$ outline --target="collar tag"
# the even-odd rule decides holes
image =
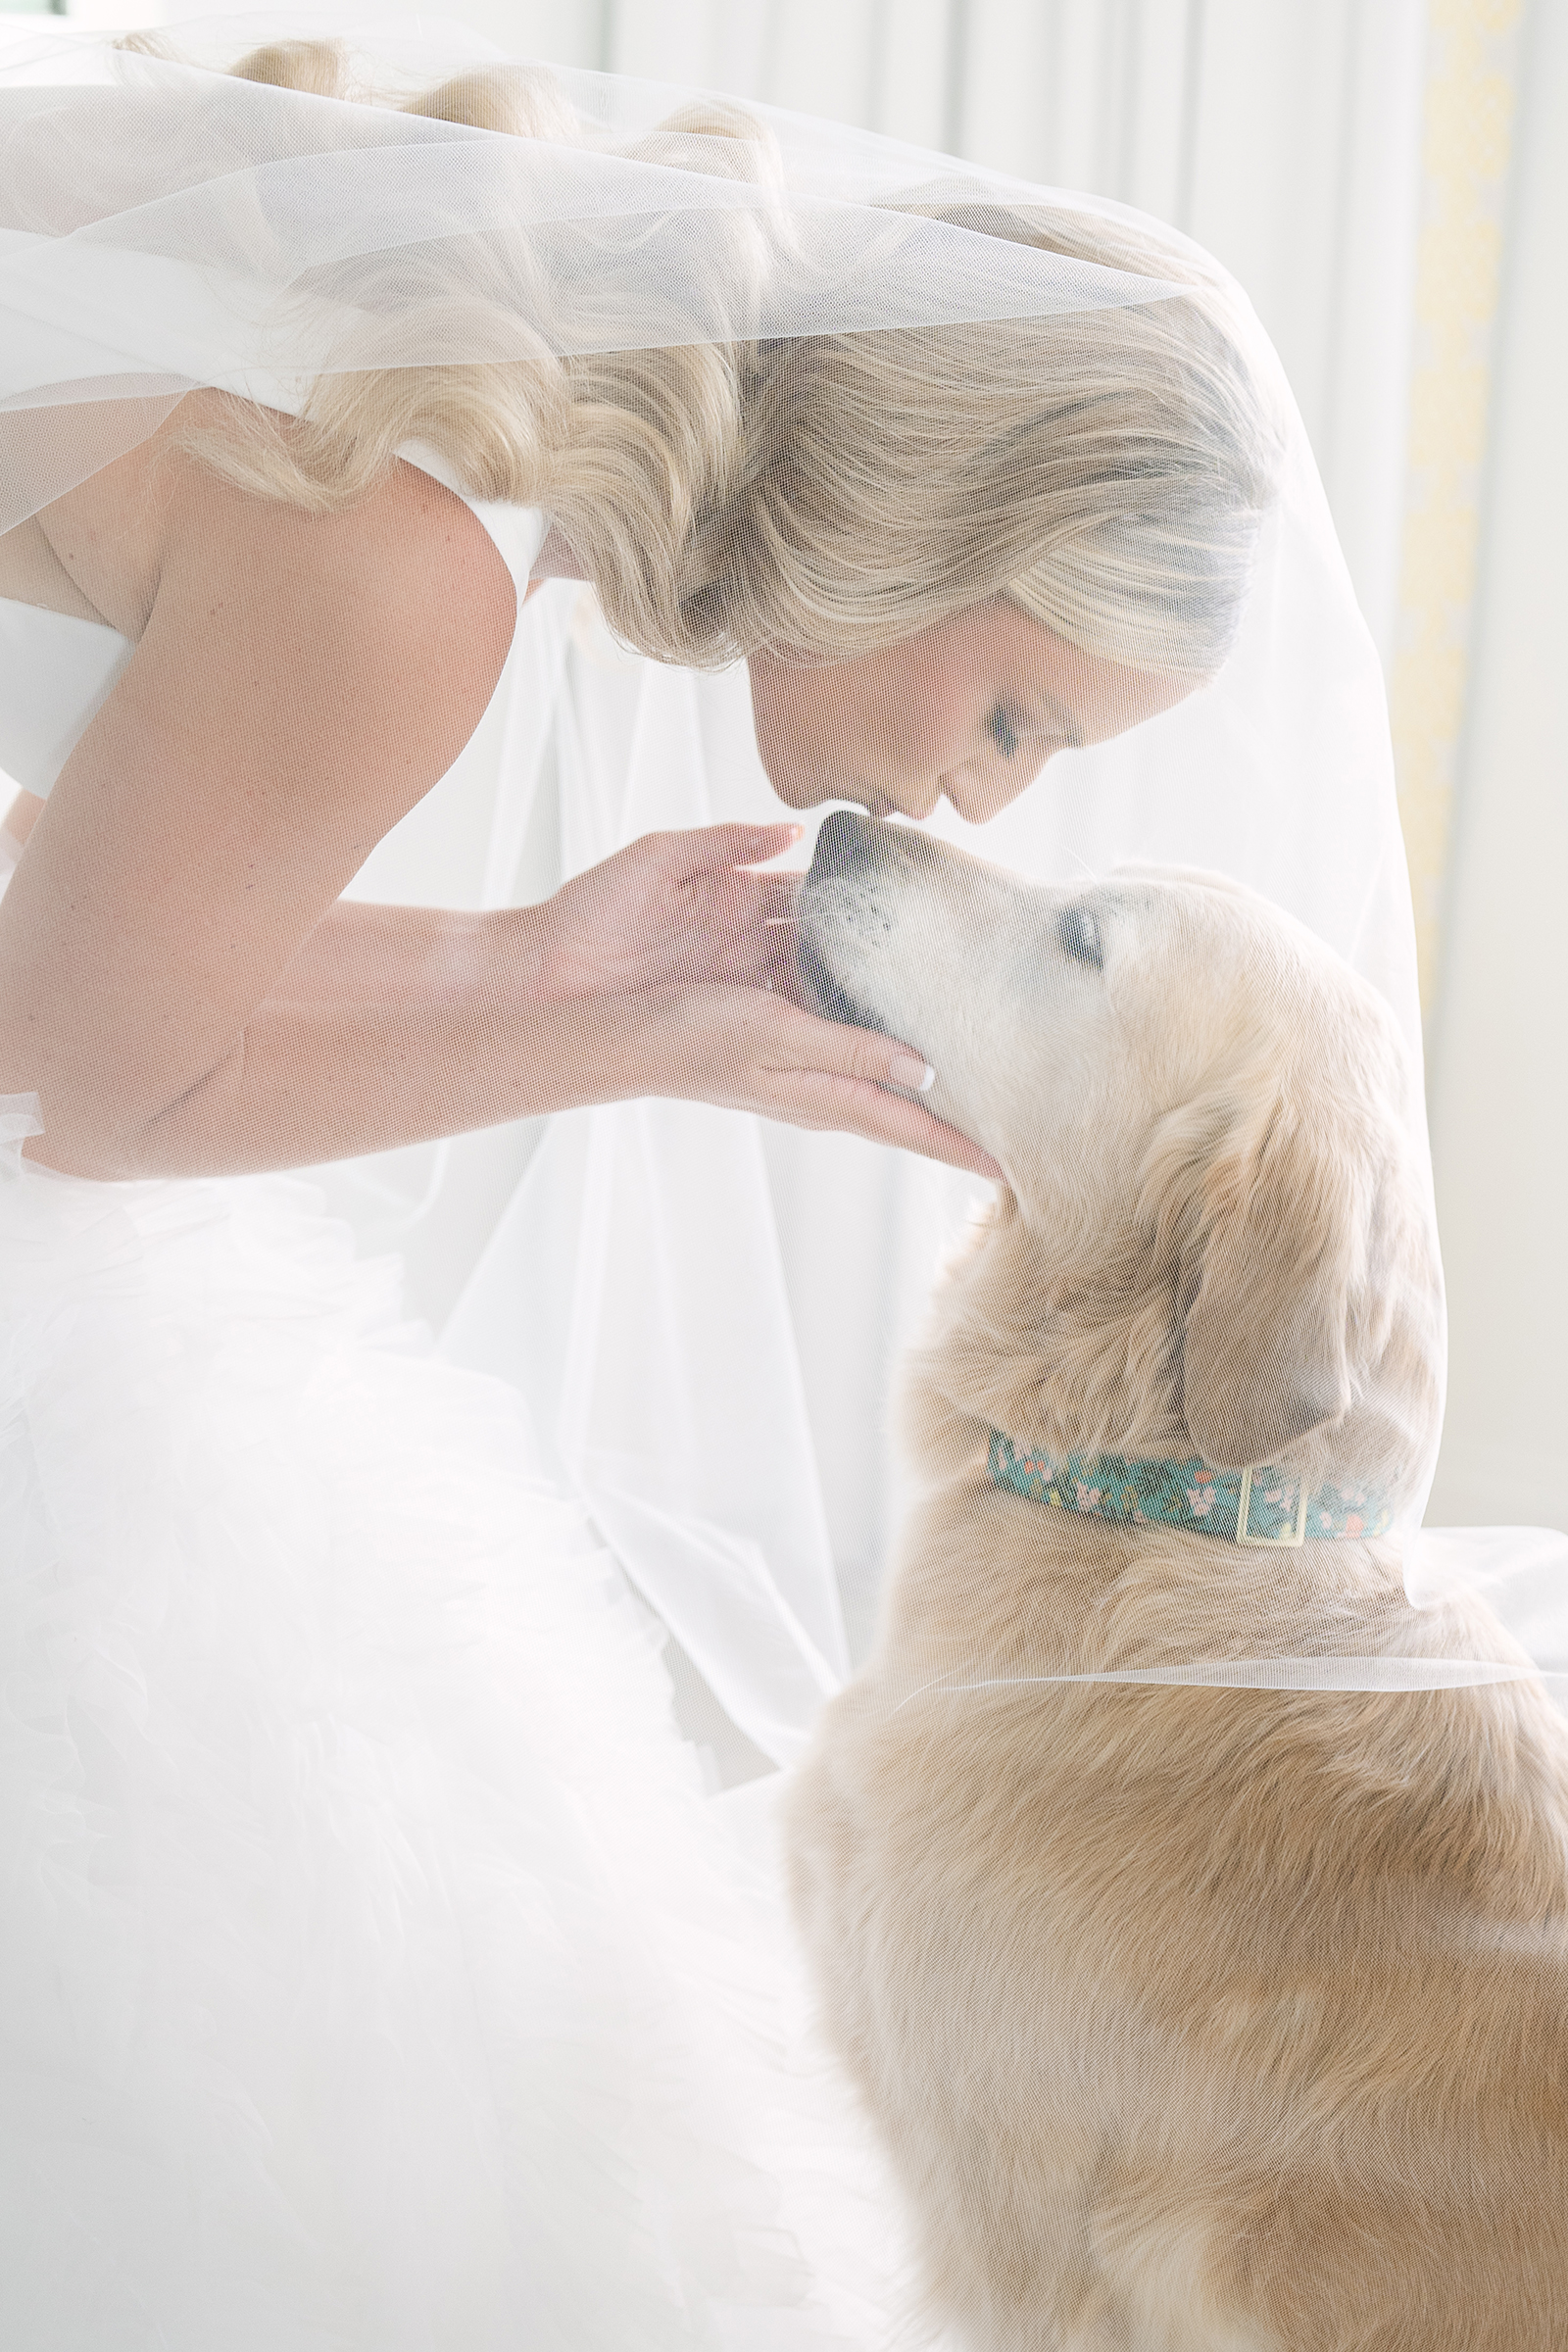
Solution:
[[[1308,1495],[1303,1480],[1298,1483],[1298,1494],[1295,1511],[1276,1533],[1253,1533],[1250,1526],[1253,1472],[1250,1466],[1241,1475],[1236,1541],[1241,1545],[1296,1547],[1301,1544],[1305,1538]],[[1262,1479],[1278,1478],[1280,1473],[1264,1470],[1259,1474]]]

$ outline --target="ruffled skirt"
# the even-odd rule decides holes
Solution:
[[[802,2034],[800,1990],[786,1936],[674,1724],[657,1630],[579,1512],[536,1478],[523,1403],[507,1385],[447,1366],[401,1317],[396,1263],[365,1263],[295,1179],[90,1185],[22,1164],[14,1144],[0,1190],[0,2343],[46,2352],[769,2352],[883,2340],[883,2198],[857,2127]]]

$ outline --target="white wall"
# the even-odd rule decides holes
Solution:
[[[1450,1402],[1432,1518],[1474,1523],[1519,1521],[1568,1527],[1568,450],[1564,426],[1568,343],[1562,262],[1568,231],[1568,12],[1560,0],[1537,0],[1528,33],[1497,360],[1470,715],[1461,763],[1441,992],[1433,1029],[1431,1070],[1434,1141],[1451,1316]]]

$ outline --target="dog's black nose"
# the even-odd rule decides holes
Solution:
[[[858,811],[839,808],[829,814],[818,831],[809,875],[810,880],[820,881],[852,874],[864,860],[872,820]]]

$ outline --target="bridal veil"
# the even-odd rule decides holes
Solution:
[[[1200,250],[1111,204],[1022,183],[846,127],[646,81],[515,65],[473,34],[423,20],[349,30],[344,73],[328,89],[288,88],[222,71],[268,42],[319,36],[322,22],[270,15],[195,23],[138,47],[56,25],[12,43],[0,65],[0,528],[24,518],[154,432],[190,389],[211,385],[305,416],[349,418],[353,386],[379,371],[513,385],[513,459],[525,478],[527,396],[595,355],[743,349],[760,365],[782,344],[962,327],[981,371],[995,321],[1069,319],[1110,337],[1119,315],[1198,298],[1209,307],[1254,392],[1272,443],[1267,496],[1248,520],[1247,578],[1228,646],[1200,691],[1114,740],[1064,755],[974,845],[1028,875],[1057,880],[1136,860],[1210,869],[1244,880],[1304,921],[1384,994],[1419,1057],[1414,941],[1379,662],[1352,594],[1305,435],[1270,345],[1240,289]],[[898,1227],[914,1260],[882,1285],[877,1311],[899,1318],[962,1185],[834,1152],[832,1139],[764,1139],[754,1123],[691,1105],[639,1103],[564,1115],[509,1160],[471,1161],[466,1214],[485,1232],[446,1287],[448,1353],[511,1377],[529,1396],[546,1469],[583,1497],[615,1556],[756,1750],[788,1763],[850,1659],[817,1455],[880,1458],[880,1431],[845,1432],[846,1392],[812,1406],[792,1323],[790,1266],[872,1254]],[[537,893],[642,831],[768,810],[739,666],[715,666],[721,628],[702,661],[653,662],[578,590],[558,582],[529,600],[487,728],[494,778],[474,885],[485,904]],[[1394,1529],[1414,1603],[1453,1575],[1489,1591],[1547,1675],[1568,1671],[1552,1544],[1526,1531],[1420,1532],[1428,1459]],[[1181,1680],[1409,1687],[1420,1662],[1321,1656],[1308,1622],[1295,1657],[1236,1662],[1199,1642]],[[455,1165],[435,1152],[376,1229],[417,1248]],[[429,95],[488,74],[514,127],[472,127]],[[1485,1680],[1529,1669],[1488,1658],[1431,1661],[1431,1681]],[[1074,252],[1073,222],[1102,255],[1125,239],[1167,262],[1134,270]],[[1040,243],[992,233],[1001,215],[1050,222]],[[356,1173],[363,1210],[384,1173]],[[496,497],[495,475],[463,483],[471,496]]]

